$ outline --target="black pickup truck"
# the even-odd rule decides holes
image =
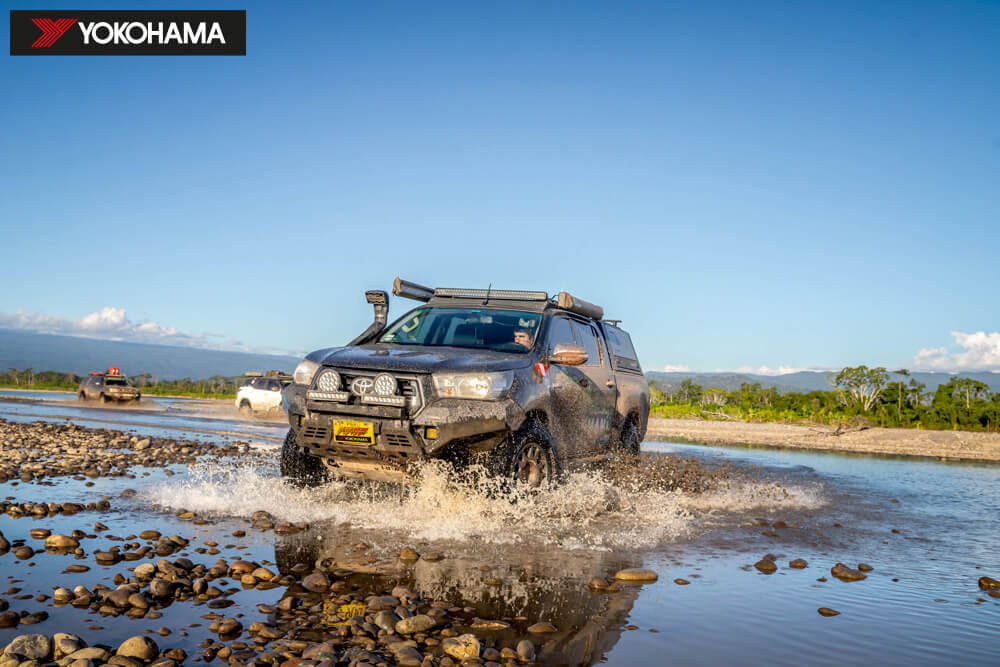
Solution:
[[[331,473],[338,477],[406,483],[411,464],[427,458],[443,458],[458,464],[484,462],[496,475],[533,486],[550,485],[562,472],[577,464],[598,460],[617,450],[637,454],[648,423],[649,391],[629,335],[613,321],[603,319],[603,309],[563,292],[552,298],[545,292],[482,289],[428,288],[396,278],[393,293],[422,303],[388,326],[388,293],[373,290],[365,294],[375,311],[375,322],[347,346],[317,350],[306,357],[295,370],[293,383],[283,391],[283,403],[291,428],[282,449],[281,474],[299,484],[319,483]]]

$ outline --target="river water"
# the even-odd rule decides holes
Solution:
[[[80,424],[149,433],[159,428],[168,437],[255,437],[268,454],[258,459],[174,467],[172,477],[159,470],[139,471],[135,478],[98,478],[92,488],[66,477],[49,486],[11,482],[0,486],[0,494],[24,501],[91,501],[108,495],[119,512],[31,520],[0,516],[0,529],[11,541],[39,525],[61,533],[99,519],[120,537],[150,527],[192,539],[192,549],[209,540],[219,541],[223,556],[277,563],[278,568],[325,558],[372,573],[363,582],[376,588],[388,582],[406,582],[426,595],[475,607],[479,616],[552,621],[560,630],[539,648],[544,664],[840,664],[941,665],[996,664],[1000,624],[1000,600],[978,590],[977,579],[985,574],[1000,579],[1000,466],[655,442],[643,443],[644,452],[694,458],[710,467],[730,465],[741,472],[720,487],[701,494],[642,487],[615,487],[597,472],[575,474],[558,490],[511,503],[454,484],[443,471],[427,469],[423,486],[404,497],[335,483],[305,491],[287,487],[277,478],[275,440],[284,432],[280,425],[162,409],[136,412],[48,402],[29,404],[0,401],[0,417],[19,420],[81,420]],[[191,652],[205,635],[198,609],[175,602],[161,618],[112,621],[75,608],[24,602],[49,611],[51,618],[29,631],[76,631],[107,643],[162,626],[173,628],[172,644]],[[0,555],[3,580],[29,594],[48,593],[54,585],[107,583],[126,563],[75,575],[61,574],[68,557],[45,556],[28,564]],[[586,584],[592,576],[611,577],[620,568],[641,566],[659,573],[655,584],[626,585],[616,594],[590,592]],[[267,509],[279,519],[310,523],[308,531],[286,536],[249,530],[246,518],[257,509]],[[245,623],[263,618],[254,605],[277,602],[284,589],[248,590],[233,595]],[[872,565],[866,580],[846,583],[829,575],[836,562]],[[402,546],[445,555],[441,561],[403,565],[393,557]],[[767,553],[775,556],[778,572],[765,576],[752,566]],[[199,527],[174,516],[181,507],[212,521]],[[511,645],[518,637],[514,630],[495,632],[496,645]],[[22,630],[0,630],[0,646],[7,641]],[[210,565],[216,557],[189,553],[192,560]],[[809,561],[805,570],[787,567],[795,557]],[[821,617],[819,607],[835,608],[839,616]],[[134,498],[118,497],[126,486],[139,491]],[[229,537],[237,528],[249,531],[246,538]]]

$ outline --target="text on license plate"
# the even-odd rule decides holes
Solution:
[[[333,421],[333,441],[341,443],[345,443],[374,445],[375,441],[374,434],[374,424],[370,422],[339,420]]]

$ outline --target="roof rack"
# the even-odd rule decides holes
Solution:
[[[393,295],[412,299],[426,303],[433,298],[454,299],[473,299],[480,300],[484,303],[492,299],[503,301],[524,301],[540,303],[549,303],[565,310],[598,320],[603,319],[604,311],[602,307],[585,301],[566,292],[559,292],[557,296],[551,297],[545,291],[499,290],[489,287],[485,289],[451,288],[431,288],[404,280],[396,276],[393,285]]]

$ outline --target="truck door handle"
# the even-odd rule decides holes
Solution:
[[[581,378],[578,382],[580,386],[585,387],[586,387],[590,384],[586,378]]]
[[[608,379],[605,384],[608,388],[616,386],[614,380],[610,379]]]

